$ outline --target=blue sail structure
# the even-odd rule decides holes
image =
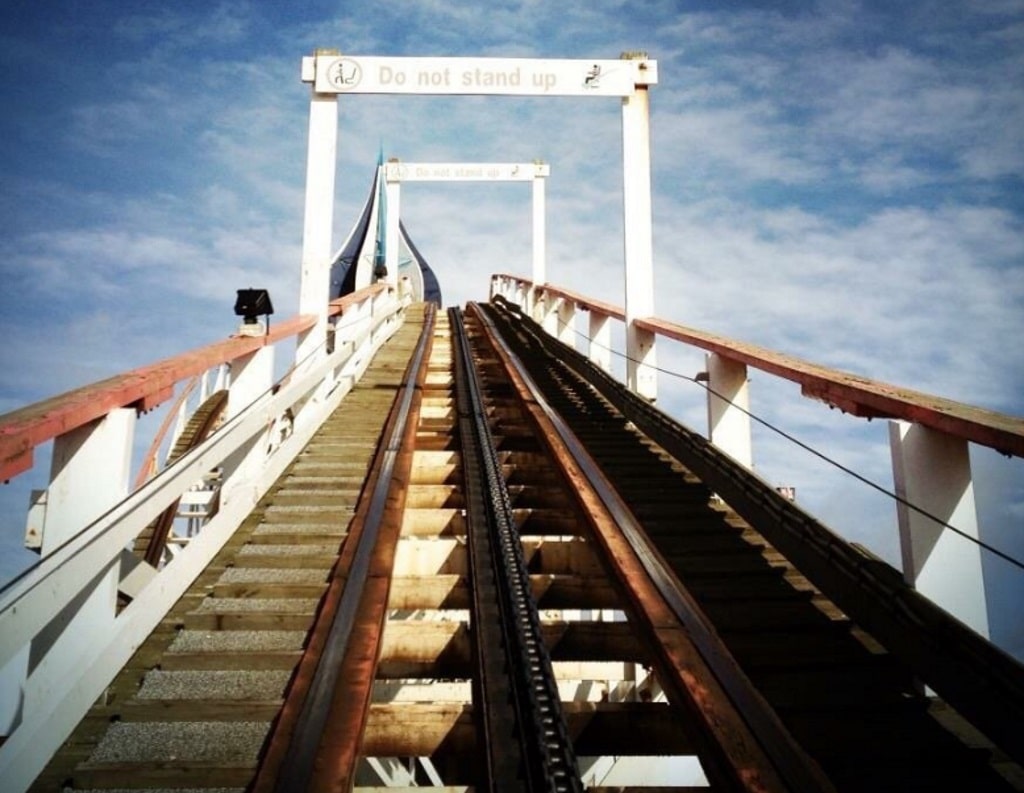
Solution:
[[[369,285],[386,276],[386,239],[387,209],[383,177],[383,156],[378,160],[368,197],[359,218],[331,264],[331,297],[338,298]],[[403,223],[399,220],[398,280],[408,279],[414,300],[443,304],[439,283],[433,271],[411,240]]]

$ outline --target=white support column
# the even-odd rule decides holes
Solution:
[[[386,213],[385,234],[385,265],[387,269],[387,282],[392,285],[397,285],[398,281],[400,224],[401,212],[401,180],[396,178],[386,178],[385,185],[385,208]],[[396,169],[385,169],[385,174],[393,173]]]
[[[712,443],[748,469],[752,469],[752,451],[749,391],[749,382],[746,365],[711,352],[705,357],[708,376],[708,416],[709,438]]]
[[[575,326],[576,308],[575,303],[569,300],[563,299],[559,301],[557,313],[557,338],[562,342],[575,350],[576,340]]]
[[[48,489],[42,541],[42,555],[46,556],[117,503],[127,495],[136,414],[133,408],[120,408],[112,411],[103,418],[59,436],[55,439],[51,463],[51,481]]]
[[[563,299],[545,295],[543,302],[540,304],[542,313],[541,325],[548,334],[556,338],[559,338],[559,320]]]
[[[545,191],[545,176],[551,171],[547,166],[536,162],[532,186],[533,224],[532,277],[534,284],[541,285],[546,283],[546,252]]]
[[[221,364],[217,369],[214,392],[218,392],[228,387],[228,383],[230,376],[230,372],[228,366],[225,364]]]
[[[337,94],[317,93],[314,88],[311,100],[309,124],[299,313],[317,315],[317,323],[313,328],[300,335],[295,359],[300,362],[312,355],[322,357],[326,355],[327,311],[330,294],[330,276],[338,123]],[[318,58],[305,58],[303,62],[303,82],[315,82]]]
[[[609,316],[591,308],[589,317],[588,338],[588,357],[591,362],[606,372],[611,372],[611,340]]]
[[[632,95],[622,99],[623,164],[624,173],[625,299],[627,369],[626,384],[632,391],[653,401],[657,395],[655,334],[636,328],[635,320],[654,315],[653,294],[653,252],[651,206],[649,97],[647,86],[637,85]]]
[[[228,418],[235,416],[257,399],[267,393],[273,384],[274,348],[269,345],[234,361],[231,368],[231,382],[227,406]]]
[[[267,346],[233,362],[227,409],[228,418],[235,416],[268,392],[273,382],[274,360],[274,348]],[[251,442],[241,447],[223,462],[224,482],[221,491],[221,501],[225,506],[239,498],[248,499],[255,505],[257,491],[253,474],[265,459],[266,451],[264,447],[265,433],[261,433]]]
[[[897,507],[904,575],[908,583],[984,637],[990,635],[980,546],[900,502]],[[939,520],[975,538],[980,537],[967,442],[925,427],[900,421],[891,421],[889,431],[896,493],[901,498]]]
[[[514,302],[519,305],[526,314],[532,318],[537,319],[538,315],[536,290],[532,287],[526,288],[520,283],[516,286]]]
[[[543,327],[548,328],[545,324],[545,316],[548,311],[548,306],[551,300],[550,296],[535,287],[528,289],[529,313],[532,319]]]
[[[125,497],[128,491],[132,446],[136,417],[134,408],[119,408],[98,420],[60,436],[55,440],[42,541],[42,555],[47,556]],[[68,694],[68,686],[76,679],[74,671],[96,651],[95,637],[110,632],[115,616],[119,557],[113,557],[106,566],[96,570],[96,576],[30,643],[26,666],[20,669],[28,675],[23,688],[23,713],[41,713]]]

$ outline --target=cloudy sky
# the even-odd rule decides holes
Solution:
[[[378,5],[308,2],[286,10],[255,2],[122,3],[12,0],[0,26],[0,275],[0,412],[222,337],[234,331],[234,289],[269,287],[280,318],[297,306],[309,87],[299,80],[300,58],[323,46],[352,55],[616,58],[625,50],[645,50],[658,61],[660,83],[651,90],[656,311],[661,316],[837,367],[1016,415],[1024,415],[1024,69],[1024,0],[686,2],[393,0]],[[378,150],[408,161],[546,161],[552,166],[547,188],[549,281],[622,303],[621,127],[619,102],[612,99],[349,96],[341,99],[335,240],[340,246],[366,194]],[[490,272],[530,272],[530,195],[526,185],[415,184],[403,189],[402,214],[412,237],[437,273],[449,305],[485,299]],[[892,502],[759,429],[754,462],[766,479],[797,487],[800,500],[842,532],[895,562],[899,555]],[[799,398],[796,388],[753,372],[753,411],[886,487],[892,485],[885,422],[861,423]],[[1023,557],[1024,466],[986,451],[973,452],[985,539]],[[659,403],[703,430],[703,396],[690,382],[664,374]],[[0,491],[4,544],[21,540],[24,496],[14,483]],[[704,366],[700,355],[663,346],[660,363],[689,377]],[[1024,655],[1024,627],[1000,617],[996,637]]]

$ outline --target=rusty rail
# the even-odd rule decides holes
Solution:
[[[473,698],[483,727],[487,774],[486,789],[493,791],[583,791],[549,655],[543,641],[539,613],[531,592],[527,565],[486,412],[481,388],[461,312],[455,308],[449,310],[455,352],[455,378],[467,513],[467,531],[473,594],[473,631],[479,673]]]
[[[407,481],[415,432],[415,420],[433,333],[433,313],[431,309],[382,436],[388,440],[378,450],[369,481],[320,609],[319,616],[271,737],[253,792],[293,793],[350,789],[354,777],[359,746],[370,698],[404,499],[403,482]]]
[[[746,519],[849,616],[866,629],[1017,762],[1024,763],[1024,738],[1014,726],[1024,721],[1024,667],[913,589],[895,569],[853,547],[746,469],[720,453],[707,440],[679,424],[628,390],[577,352],[552,339],[517,309],[512,311],[518,326],[527,328],[536,341],[594,387],[630,421],[682,463]]]
[[[557,412],[552,407],[489,316],[478,309],[491,340],[510,373],[520,398],[529,404],[537,429],[577,494],[581,507],[608,559],[615,559],[615,573],[648,629],[659,660],[659,670],[672,700],[700,725],[707,773],[714,783],[736,791],[834,791],[816,763],[799,746],[748,679],[692,598],[670,573],[628,507]]]

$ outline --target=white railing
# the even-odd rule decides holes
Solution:
[[[863,419],[890,419],[889,434],[904,577],[913,586],[980,634],[988,637],[988,615],[982,557],[968,444],[987,446],[1007,456],[1024,457],[1024,418],[1009,416],[821,366],[757,346],[697,330],[651,316],[634,319],[635,331],[649,338],[652,351],[655,338],[678,342],[705,351],[705,371],[698,377],[707,387],[708,439],[748,469],[752,463],[749,367],[800,384],[802,395]],[[539,285],[515,275],[492,275],[491,294],[515,303],[552,335],[574,347],[578,338],[585,339],[587,357],[603,370],[611,372],[611,322],[626,323],[624,309],[550,284]],[[1019,566],[1019,562],[991,547],[985,550]],[[587,329],[577,328],[577,314],[588,314]],[[653,398],[650,388],[642,395]]]
[[[405,303],[395,288],[377,284],[331,304],[329,336],[279,383],[273,383],[275,344],[311,331],[316,318],[301,316],[279,324],[263,336],[231,338],[0,417],[0,480],[30,469],[34,448],[53,439],[52,473],[40,526],[41,561],[0,591],[0,734],[6,736],[0,749],[0,775],[7,790],[25,790],[114,676],[223,545],[364,372],[377,349],[401,324]],[[138,413],[172,397],[175,385],[225,364],[231,368],[226,420],[218,430],[128,495],[128,457]],[[153,568],[128,551],[140,533],[200,479],[218,469],[222,480],[219,509],[172,559]]]

